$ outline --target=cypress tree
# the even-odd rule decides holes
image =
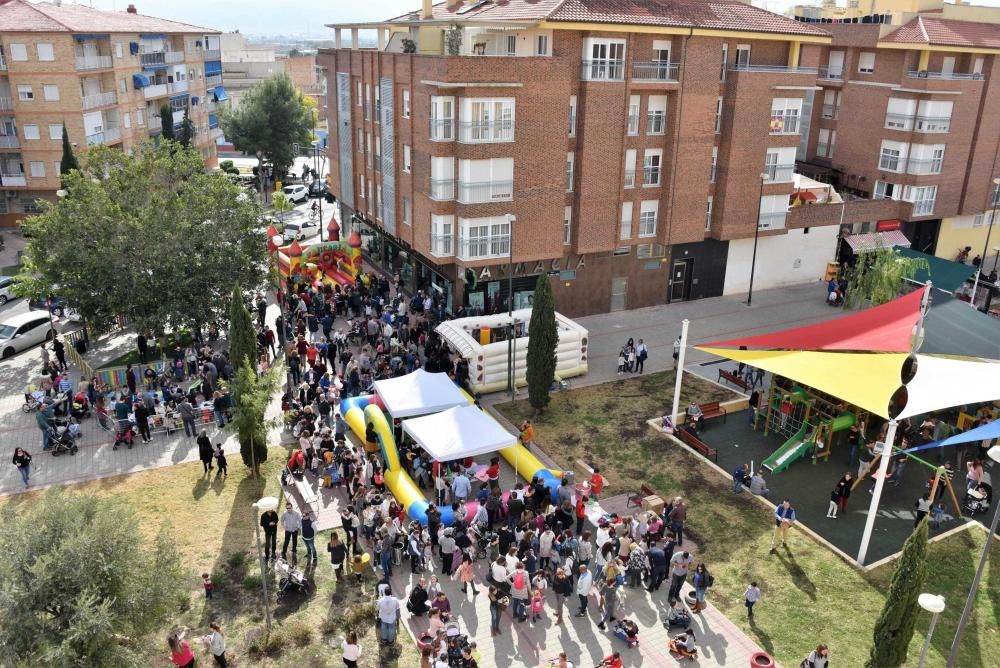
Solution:
[[[917,616],[921,611],[916,600],[923,589],[927,573],[928,520],[925,516],[911,534],[905,543],[891,580],[885,604],[874,629],[874,642],[865,668],[896,668],[905,664],[907,657],[907,649],[914,633]]]
[[[230,307],[230,325],[229,329],[230,351],[230,359],[235,370],[245,365],[255,368],[257,359],[257,341],[251,316],[245,304],[243,295],[238,285],[234,285]]]
[[[163,140],[174,140],[176,139],[173,122],[173,114],[171,106],[167,103],[160,105],[161,128],[161,135]]]
[[[72,170],[79,170],[79,164],[75,155],[72,149],[72,145],[69,139],[67,130],[65,125],[62,126],[62,156],[60,164],[60,169],[61,175],[66,175]]]
[[[558,329],[556,323],[552,291],[549,277],[545,274],[540,274],[537,279],[529,328],[529,336],[526,377],[530,404],[537,411],[542,411],[549,404],[549,389],[555,377],[556,361],[555,353],[558,342]]]
[[[187,147],[192,144],[196,132],[194,124],[190,117],[188,109],[185,109],[183,119],[177,135],[177,139],[183,146]]]

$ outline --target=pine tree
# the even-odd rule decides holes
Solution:
[[[866,668],[895,668],[905,664],[907,657],[907,649],[913,636],[917,615],[921,612],[916,600],[923,589],[927,573],[928,520],[925,516],[906,541],[892,577],[885,604],[874,629],[874,642]]]
[[[530,404],[537,411],[542,411],[549,404],[549,389],[555,377],[556,361],[555,353],[558,342],[558,329],[556,323],[552,291],[549,277],[542,273],[537,279],[529,328],[529,336],[526,377]]]
[[[257,357],[257,343],[252,318],[245,304],[243,295],[238,285],[233,287],[232,300],[230,306],[229,340],[230,344],[230,357],[233,367],[237,369],[245,365],[255,368]]]
[[[62,158],[60,164],[60,175],[67,175],[70,171],[79,169],[79,164],[72,149],[72,145],[69,139],[67,130],[65,125],[62,126]]]
[[[165,103],[160,106],[160,110],[159,110],[161,121],[161,135],[163,140],[174,140],[176,139],[173,122],[173,113],[170,104]]]
[[[267,438],[269,429],[275,423],[265,419],[266,410],[275,392],[279,389],[284,371],[283,367],[279,362],[261,376],[257,375],[255,366],[245,364],[238,367],[233,385],[234,404],[232,422],[240,444],[240,454],[245,465],[250,468],[255,478],[260,475],[259,466],[267,460],[268,454]]]
[[[192,144],[196,133],[195,127],[190,117],[188,108],[185,110],[182,122],[177,133],[177,139],[183,146],[187,147]]]

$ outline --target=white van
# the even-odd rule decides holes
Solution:
[[[48,312],[31,311],[6,318],[0,322],[0,357],[5,359],[36,344],[45,342],[53,337],[53,332],[50,325],[50,316]]]

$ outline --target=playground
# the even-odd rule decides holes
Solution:
[[[268,249],[274,260],[280,283],[286,289],[289,283],[301,285],[309,285],[318,288],[324,285],[347,287],[355,287],[358,276],[362,271],[361,244],[360,236],[355,232],[345,241],[340,241],[340,226],[332,217],[327,227],[328,240],[316,243],[300,244],[297,240],[285,246],[280,246],[281,237],[273,224],[267,229]]]

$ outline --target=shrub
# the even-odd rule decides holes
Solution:
[[[261,579],[259,575],[253,574],[248,574],[243,579],[243,587],[248,590],[257,591],[261,589]]]
[[[299,621],[291,621],[285,625],[284,634],[289,642],[299,647],[304,647],[310,644],[313,638],[313,629],[309,627],[306,623]]]
[[[247,554],[243,551],[239,551],[231,554],[227,560],[227,563],[230,569],[236,570],[244,566],[247,560]]]
[[[355,630],[374,625],[377,615],[376,609],[374,603],[370,602],[359,603],[349,606],[345,612],[344,617],[344,623],[345,627]]]

